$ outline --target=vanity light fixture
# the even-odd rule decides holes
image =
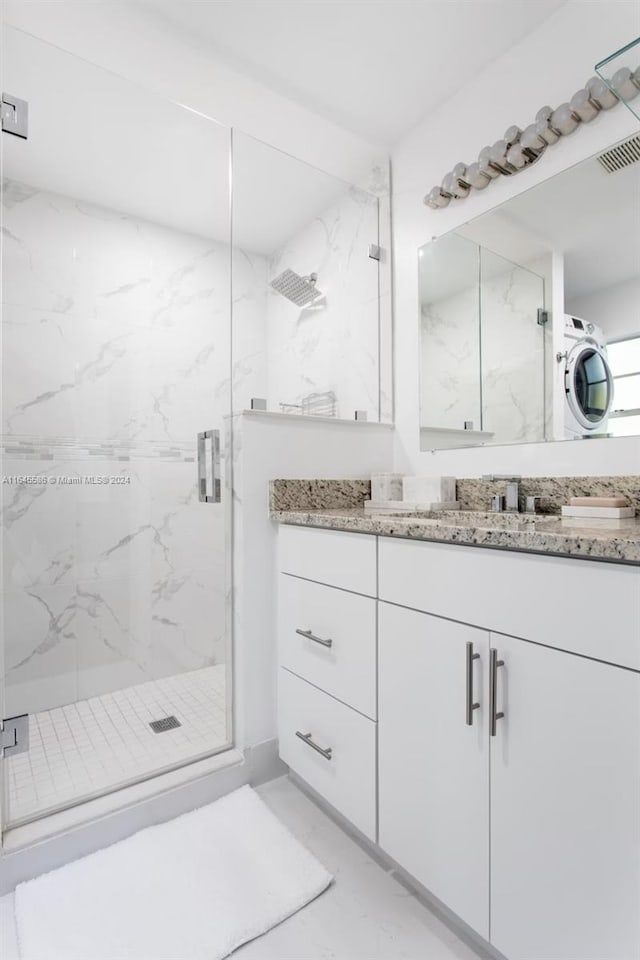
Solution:
[[[432,209],[440,209],[449,205],[450,201],[463,199],[474,190],[484,190],[494,179],[519,173],[540,158],[548,146],[555,144],[562,137],[574,133],[582,124],[591,122],[601,112],[616,106],[621,100],[628,101],[640,95],[640,66],[634,71],[627,67],[619,68],[608,83],[599,76],[594,76],[566,102],[554,109],[547,105],[538,110],[534,122],[522,130],[516,125],[509,126],[502,139],[480,150],[477,161],[468,165],[459,162],[443,179],[440,186],[434,186],[424,198],[424,204]]]

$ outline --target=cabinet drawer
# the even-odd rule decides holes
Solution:
[[[487,629],[639,670],[640,666],[640,567],[635,566],[451,545],[379,538],[379,586],[381,599]]]
[[[376,719],[376,600],[288,575],[280,574],[278,631],[280,664],[372,719]],[[302,632],[310,632],[312,636],[303,636]]]
[[[278,723],[280,755],[285,763],[368,837],[376,841],[376,799],[375,780],[376,724],[281,667],[279,671]],[[296,736],[297,732],[308,735],[321,750],[330,750],[330,759]]]
[[[279,538],[280,571],[370,596],[376,596],[377,577],[376,540],[374,536],[282,525]]]

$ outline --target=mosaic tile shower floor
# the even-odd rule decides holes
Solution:
[[[9,818],[14,823],[34,818],[45,812],[115,788],[220,749],[227,744],[226,717],[225,666],[221,664],[148,682],[64,706],[30,715],[30,747],[28,752],[8,758],[6,763]],[[149,723],[166,717],[175,717],[180,725],[155,734]]]

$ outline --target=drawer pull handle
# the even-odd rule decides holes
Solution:
[[[327,648],[331,648],[333,644],[333,640],[329,638],[325,639],[314,634],[310,629],[306,630],[300,628],[296,629],[296,634],[297,634],[313,641]]]
[[[490,648],[490,689],[489,693],[490,705],[490,735],[495,738],[497,731],[497,720],[504,717],[504,712],[497,712],[497,674],[498,668],[504,666],[504,661],[498,659],[498,651],[494,648]]]
[[[480,658],[480,653],[474,653],[472,642],[466,642],[466,649],[466,725],[473,726],[473,711],[480,707],[480,702],[474,702],[473,695],[473,661]]]
[[[321,755],[328,760],[332,760],[332,747],[325,748],[327,749],[321,747],[312,740],[312,733],[305,734],[300,731],[296,731],[296,736]]]

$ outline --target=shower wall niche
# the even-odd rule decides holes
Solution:
[[[247,136],[234,132],[233,271],[234,409],[248,408],[252,397],[266,398],[268,411],[353,419],[356,411],[365,411],[369,420],[390,420],[390,323],[388,299],[381,296],[389,270],[389,251],[385,247],[388,194],[385,177],[375,192],[341,181]],[[318,297],[305,305],[297,305],[270,285],[286,269],[304,279],[315,273]],[[375,247],[383,247],[377,260]]]

